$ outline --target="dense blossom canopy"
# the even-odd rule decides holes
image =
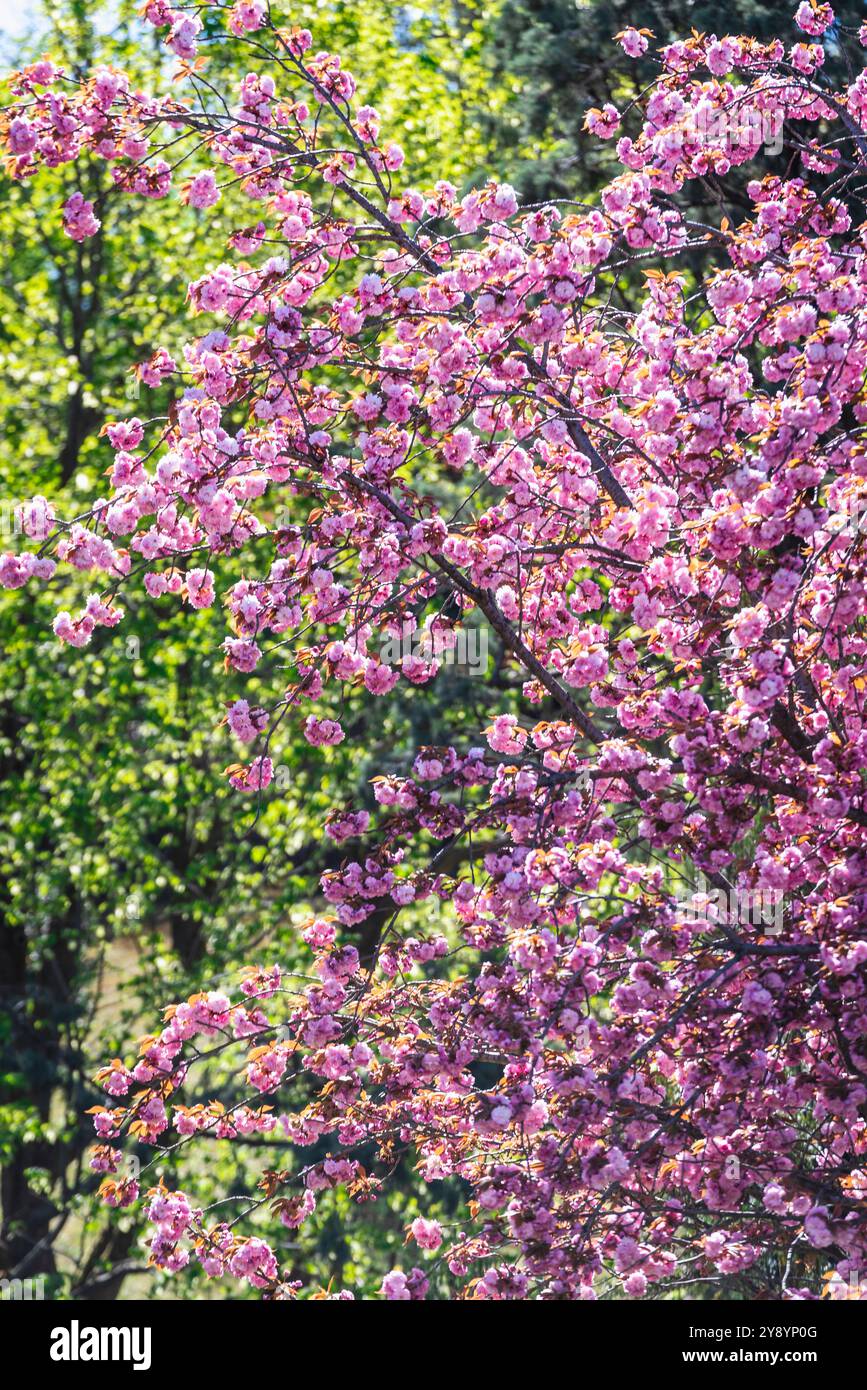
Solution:
[[[101,68],[79,83],[44,59],[17,75],[4,130],[13,178],[95,155],[132,198],[179,196],[205,211],[236,184],[253,209],[211,270],[188,286],[192,311],[207,321],[178,362],[162,349],[137,368],[144,384],[175,383],[169,419],[112,423],[111,493],[85,516],[60,520],[39,496],[21,509],[29,546],[0,562],[5,586],[51,580],[58,562],[97,577],[80,611],[58,613],[56,636],[79,647],[121,620],[124,588],[227,609],[226,667],[252,673],[266,651],[280,650],[290,676],[267,709],[238,698],[226,716],[249,761],[227,770],[239,793],[265,795],[283,722],[296,720],[314,746],[341,742],[340,689],[361,685],[373,700],[403,682],[424,686],[467,622],[480,623],[525,684],[471,747],[420,747],[411,775],[376,778],[377,814],[338,804],[325,829],[347,855],[321,882],[330,911],[305,926],[312,977],[250,964],[238,993],[204,993],[172,1007],[131,1066],[115,1060],[99,1074],[110,1101],[94,1115],[105,1198],[117,1206],[139,1200],[139,1182],[122,1175],[121,1136],[153,1146],[278,1133],[297,1153],[229,1218],[161,1185],[146,1194],[155,1264],[246,1280],[272,1298],[298,1291],[256,1229],[255,1208],[268,1203],[290,1230],[315,1219],[317,1190],[341,1185],[358,1201],[374,1199],[400,1154],[410,1153],[425,1184],[457,1180],[466,1208],[454,1228],[420,1216],[407,1233],[420,1254],[382,1279],[388,1299],[424,1299],[434,1268],[465,1298],[587,1298],[738,1278],[776,1252],[761,1278],[774,1297],[817,1297],[821,1270],[838,1293],[867,1261],[867,843],[865,694],[867,239],[857,190],[867,172],[867,72],[840,93],[822,83],[823,41],[846,42],[828,5],[801,4],[795,46],[697,34],[660,51],[658,81],[630,111],[589,111],[587,127],[616,144],[622,170],[594,204],[520,208],[512,188],[495,180],[461,198],[446,181],[421,191],[401,184],[403,158],[336,54],[316,51],[308,31],[275,28],[261,0],[183,10],[152,0],[145,16],[163,34],[183,77],[167,97],[132,90],[123,73]],[[251,70],[235,93],[214,90],[198,48],[204,15],[249,46]],[[226,1079],[245,1068],[246,1098],[227,1106],[195,1091],[201,1061],[224,1057]],[[99,208],[77,193],[62,208],[68,236],[85,239],[99,227]],[[697,186],[706,207],[723,188],[739,192],[706,224],[688,212]],[[429,639],[394,663],[385,654],[408,625]],[[784,158],[761,176],[768,129],[785,131]],[[220,588],[221,557],[242,554],[246,577]],[[627,56],[642,56],[653,36],[628,29],[619,39]],[[771,917],[731,909],[758,900],[779,905]]]

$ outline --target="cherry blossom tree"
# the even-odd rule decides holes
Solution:
[[[867,256],[860,189],[867,169],[867,79],[857,60],[867,32],[845,33],[828,5],[800,4],[796,43],[696,35],[659,51],[657,80],[630,109],[589,111],[588,130],[616,143],[621,169],[596,202],[520,207],[510,186],[405,188],[403,158],[336,54],[317,52],[308,31],[278,27],[261,0],[180,9],[152,0],[145,11],[179,61],[168,95],[142,93],[109,68],[75,81],[46,59],[17,74],[5,128],[11,177],[85,158],[105,160],[130,198],[179,196],[204,210],[233,190],[253,205],[218,264],[188,287],[191,310],[208,324],[177,362],[163,348],[136,369],[144,383],[177,383],[169,418],[112,423],[111,495],[71,522],[34,497],[21,516],[32,546],[2,559],[2,583],[52,582],[57,563],[96,576],[79,612],[59,611],[55,634],[78,647],[122,621],[121,594],[132,587],[227,611],[226,668],[242,675],[279,650],[289,674],[268,708],[236,698],[226,714],[246,760],[226,770],[244,808],[268,794],[282,731],[297,724],[314,747],[342,742],[341,692],[427,686],[469,622],[481,624],[521,687],[471,746],[420,747],[410,775],[375,779],[376,813],[336,804],[324,829],[346,855],[321,881],[327,911],[304,925],[311,974],[251,961],[237,992],[200,994],[171,1007],[134,1062],[104,1066],[94,1162],[110,1205],[148,1204],[154,1265],[236,1277],[275,1299],[300,1292],[259,1222],[269,1209],[290,1231],[315,1218],[317,1191],[342,1185],[355,1202],[373,1201],[407,1153],[432,1193],[451,1182],[463,1196],[459,1222],[417,1217],[406,1234],[420,1253],[382,1276],[387,1299],[660,1297],[686,1283],[793,1299],[849,1295],[867,1258],[867,893],[865,667]],[[293,1159],[228,1209],[146,1181],[160,1154],[206,1135],[224,1140],[280,1135]],[[209,84],[207,46],[230,36],[249,51],[250,71],[236,93]],[[822,82],[823,41],[850,45],[853,82],[841,92]],[[99,227],[100,207],[75,194],[61,213],[69,236],[84,240]],[[122,1138],[156,1148],[139,1181],[124,1175]],[[230,1091],[240,1068],[245,1088],[227,1104],[200,1088],[219,1070]],[[624,53],[645,56],[653,35],[626,29]],[[386,658],[407,629],[424,636],[398,663]],[[243,557],[245,577],[220,584],[228,555]],[[720,177],[740,197],[719,203]]]

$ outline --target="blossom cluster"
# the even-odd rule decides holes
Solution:
[[[137,1201],[138,1186],[116,1178],[119,1137],[160,1147],[166,1136],[283,1134],[296,1158],[248,1203],[250,1219],[268,1201],[288,1229],[315,1218],[316,1192],[340,1185],[356,1200],[371,1200],[399,1149],[412,1151],[424,1184],[468,1184],[473,1199],[454,1231],[423,1215],[409,1225],[420,1264],[384,1272],[382,1296],[399,1301],[428,1297],[435,1277],[472,1299],[638,1297],[692,1280],[761,1279],[764,1252],[785,1248],[777,1297],[817,1297],[798,1252],[812,1250],[840,1282],[867,1261],[867,897],[866,539],[856,519],[867,499],[867,235],[858,191],[867,157],[867,74],[836,94],[819,81],[831,6],[802,3],[796,17],[813,44],[695,35],[659,50],[659,77],[639,107],[588,113],[588,128],[615,144],[620,167],[593,207],[520,207],[513,188],[494,179],[463,197],[445,180],[426,190],[402,185],[403,158],[337,55],[316,51],[308,31],[276,29],[257,0],[226,12],[237,42],[255,30],[260,61],[225,104],[134,92],[124,74],[101,68],[77,86],[46,59],[18,74],[4,131],[14,178],[87,157],[105,161],[129,197],[168,197],[174,178],[163,147],[188,138],[210,161],[178,193],[204,211],[232,184],[255,206],[210,270],[189,285],[190,312],[206,321],[178,362],[163,348],[139,368],[143,382],[177,386],[170,420],[113,423],[111,489],[89,519],[47,530],[38,498],[39,546],[0,561],[2,583],[51,582],[56,561],[95,578],[80,612],[58,614],[57,637],[80,647],[123,618],[113,599],[127,585],[228,611],[225,663],[239,678],[255,671],[272,643],[292,653],[289,679],[268,708],[236,698],[226,723],[253,758],[228,770],[238,791],[261,795],[272,779],[271,732],[287,719],[317,748],[341,743],[340,693],[351,686],[374,698],[437,678],[423,652],[391,663],[388,643],[426,612],[455,634],[475,611],[524,683],[472,745],[421,748],[410,772],[374,778],[375,811],[335,806],[327,832],[351,850],[321,881],[330,914],[306,926],[316,980],[292,990],[276,971],[254,973],[237,999],[215,992],[179,1003],[129,1068],[117,1059],[100,1074],[109,1102],[94,1115],[107,1201]],[[279,1299],[299,1292],[267,1241],[210,1219],[185,1193],[154,1188],[147,1197],[154,1264],[238,1278]],[[785,902],[774,931],[686,906],[678,881],[696,872],[717,891]],[[782,113],[790,138],[781,167],[758,173],[727,112]],[[249,1099],[236,1107],[190,1096],[201,1057],[241,1052]],[[201,18],[152,0],[146,11],[193,84]],[[722,175],[739,182],[742,211],[704,223],[690,209],[690,190]],[[98,235],[98,212],[77,193],[61,214],[70,237]],[[651,35],[628,28],[619,39],[630,58],[645,55]],[[245,578],[223,581],[221,559],[243,554]],[[380,1168],[365,1172],[356,1153],[373,1145]],[[446,873],[437,856],[456,847],[467,854]]]

